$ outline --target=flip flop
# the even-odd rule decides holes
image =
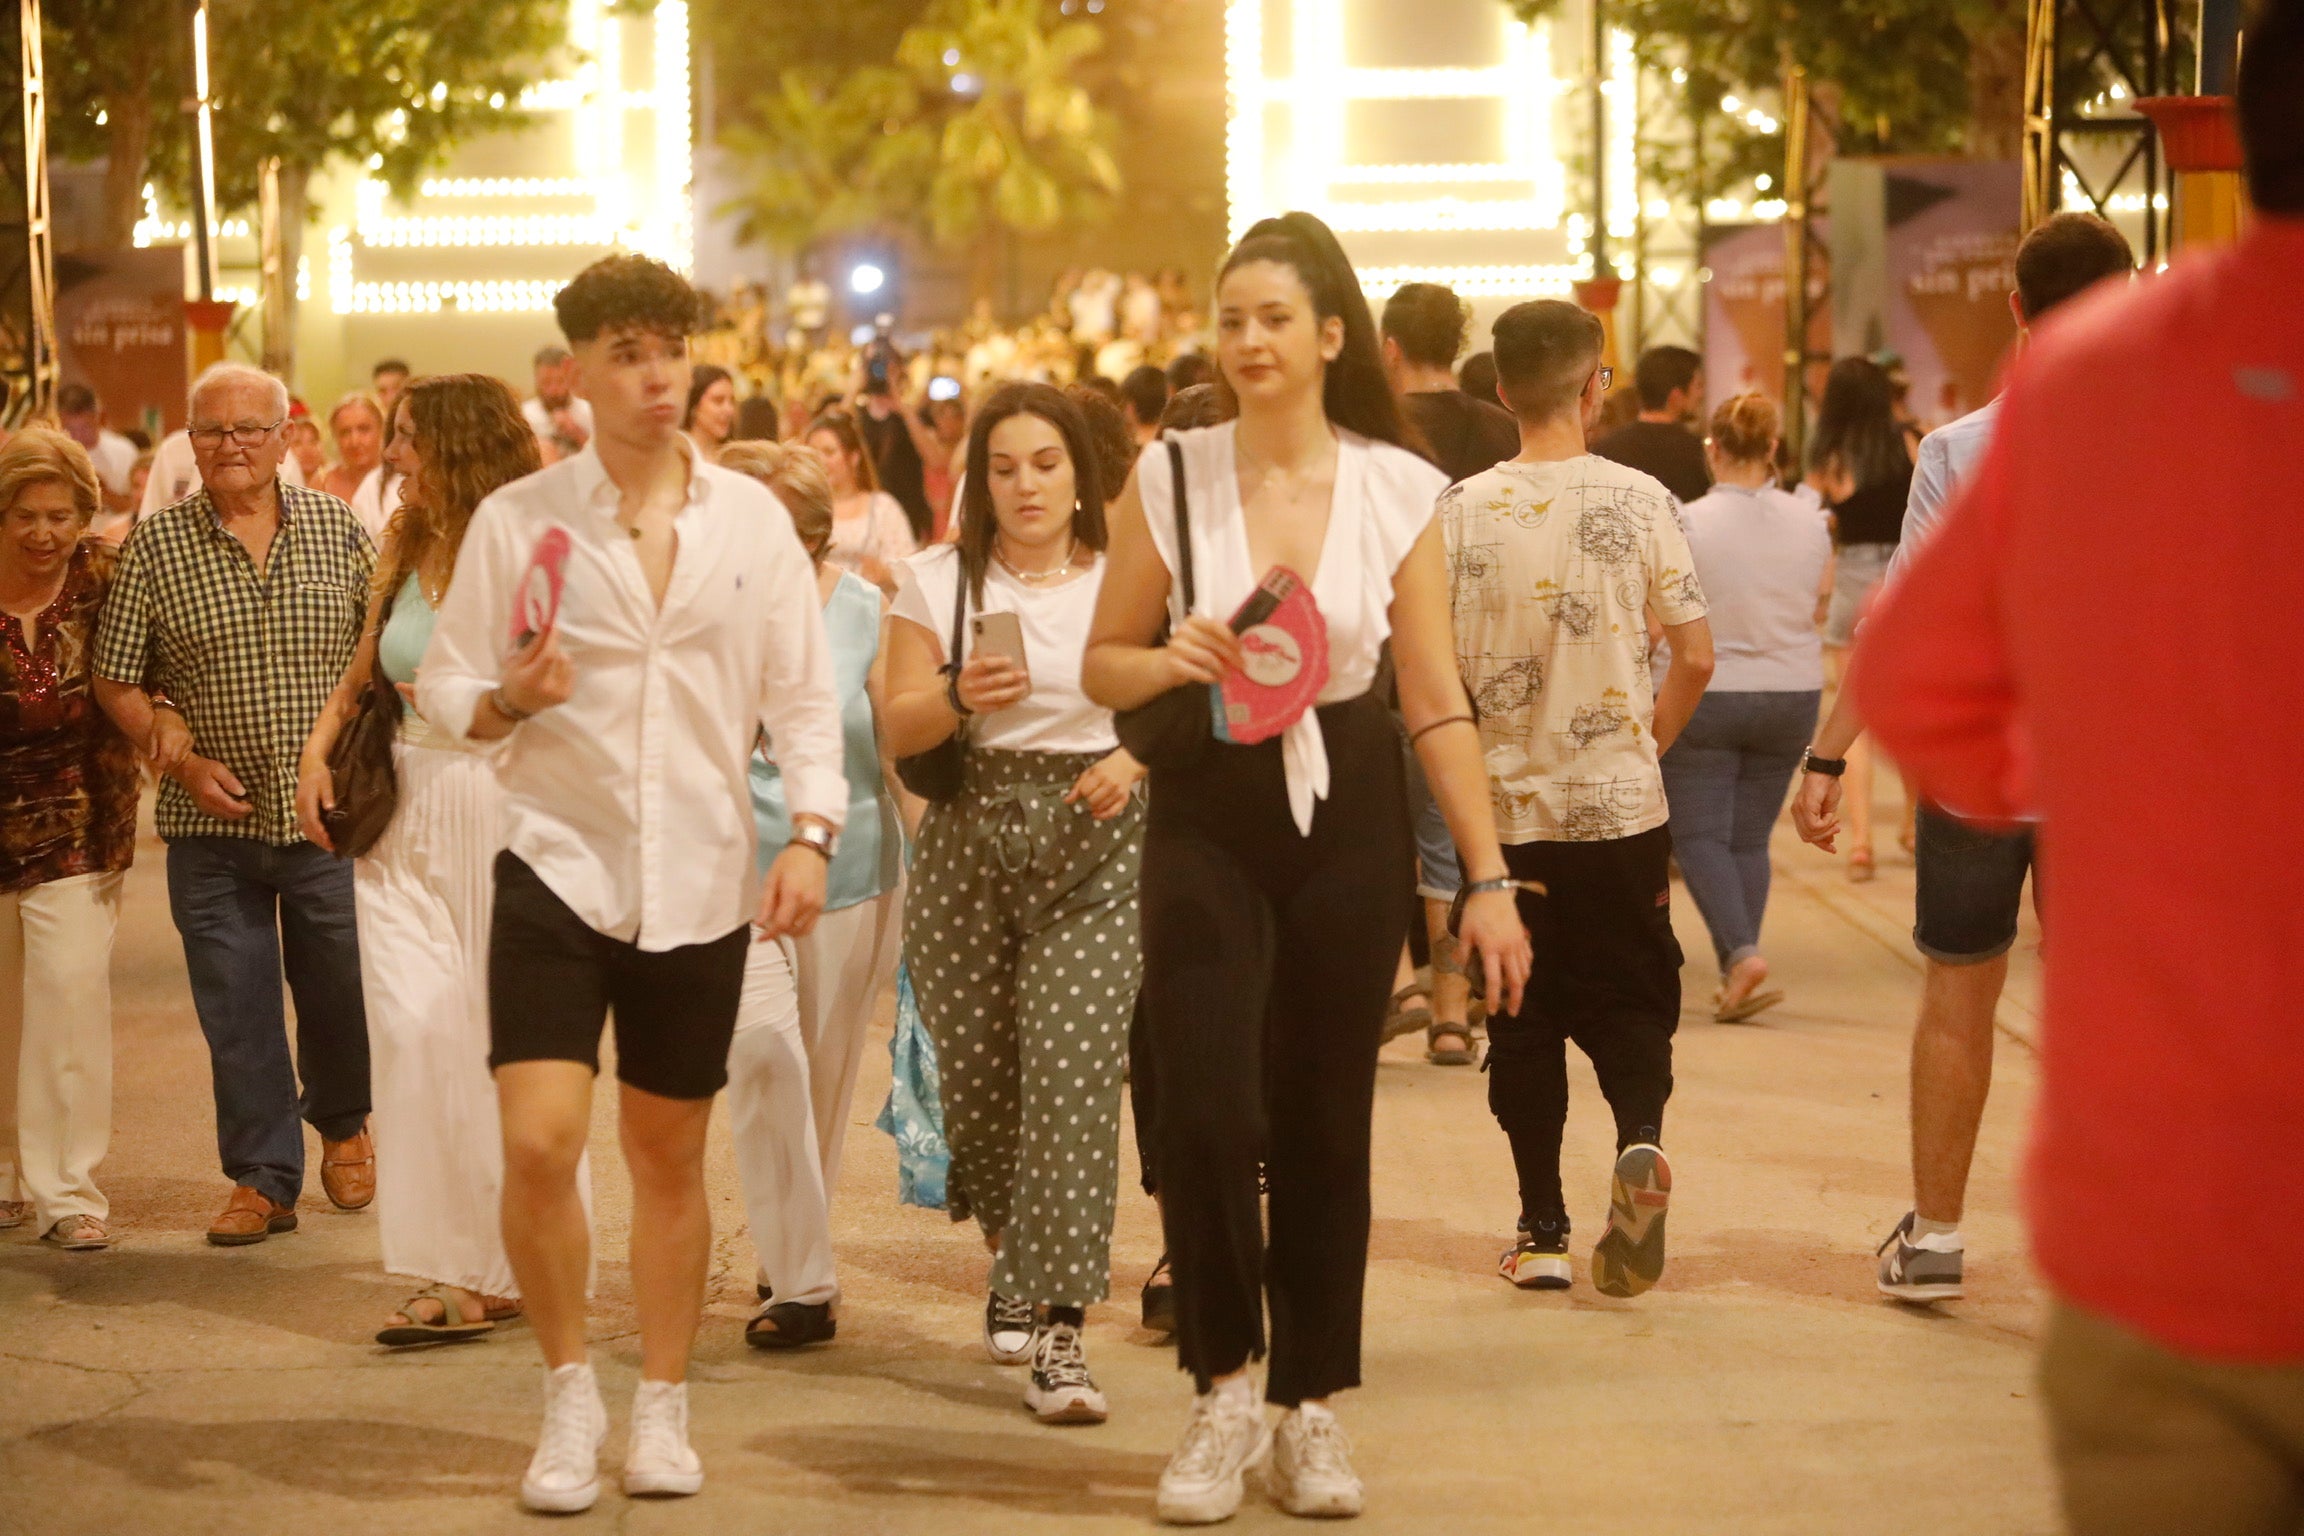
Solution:
[[[405,1323],[388,1325],[376,1334],[376,1343],[390,1347],[404,1347],[445,1342],[460,1342],[480,1338],[495,1330],[497,1324],[483,1316],[468,1320],[453,1292],[446,1286],[435,1286],[414,1294],[403,1304],[401,1315],[409,1320]],[[419,1320],[414,1309],[417,1303],[429,1299],[441,1304],[441,1322],[426,1323]]]
[[[1754,992],[1733,1005],[1717,1008],[1714,1016],[1717,1023],[1737,1023],[1746,1022],[1763,1011],[1783,1001],[1786,995],[1780,988]]]

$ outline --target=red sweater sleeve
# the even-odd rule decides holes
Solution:
[[[1851,674],[1861,716],[1929,801],[1979,823],[2011,822],[2031,813],[2025,757],[2015,717],[2017,696],[2003,602],[2007,534],[2024,434],[2016,400],[2007,400],[1985,459],[1934,536],[1862,625]]]

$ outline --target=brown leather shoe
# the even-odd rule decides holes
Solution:
[[[236,1186],[226,1206],[208,1230],[207,1237],[211,1245],[238,1246],[263,1242],[273,1233],[294,1231],[298,1224],[293,1205],[279,1205],[249,1186]]]
[[[326,1195],[340,1210],[353,1211],[364,1208],[372,1202],[376,1188],[374,1153],[371,1135],[365,1125],[354,1137],[341,1141],[323,1140],[321,1180]]]

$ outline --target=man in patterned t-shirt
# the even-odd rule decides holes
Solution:
[[[1451,561],[1457,661],[1477,710],[1497,823],[1511,875],[1547,888],[1520,898],[1537,959],[1520,1012],[1490,1017],[1490,1104],[1512,1145],[1523,1201],[1517,1241],[1501,1258],[1501,1274],[1524,1288],[1565,1288],[1570,1282],[1559,1154],[1567,1106],[1565,1045],[1571,1039],[1588,1055],[1616,1120],[1618,1149],[1608,1229],[1593,1253],[1593,1283],[1607,1295],[1635,1296],[1660,1278],[1670,1171],[1657,1142],[1671,1083],[1671,1039],[1678,1021],[1681,953],[1670,923],[1667,813],[1658,758],[1691,716],[1712,672],[1712,642],[1688,544],[1668,490],[1648,475],[1591,455],[1585,441],[1610,381],[1599,320],[1571,303],[1541,300],[1509,309],[1493,327],[1500,391],[1518,418],[1521,454],[1450,489],[1439,504]],[[1651,689],[1647,614],[1654,613],[1670,642],[1672,661],[1660,688]]]
[[[375,554],[367,534],[343,501],[281,480],[289,399],[281,381],[249,367],[219,363],[193,385],[188,431],[201,489],[141,523],[129,538],[98,631],[95,664],[99,700],[123,733],[164,767],[155,820],[165,842],[171,912],[183,940],[195,1008],[210,1049],[221,1165],[235,1188],[207,1235],[218,1246],[248,1245],[293,1228],[305,1171],[302,1119],[323,1138],[322,1188],[340,1209],[361,1209],[373,1199],[369,1059],[350,862],[303,840],[294,796],[302,745],[351,658],[364,620]],[[290,1056],[281,988],[283,971],[296,1003],[296,1052]],[[175,706],[155,713],[141,684],[153,679]]]

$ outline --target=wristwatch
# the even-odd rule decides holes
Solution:
[[[837,849],[838,833],[814,821],[795,824],[787,846],[803,846],[818,854],[828,862],[832,860]]]
[[[1824,758],[1817,755],[1812,747],[1805,749],[1802,766],[1804,772],[1839,778],[1846,772],[1848,765],[1847,758]]]

